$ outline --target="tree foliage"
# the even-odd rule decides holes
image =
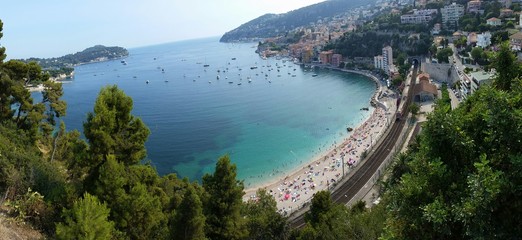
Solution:
[[[96,197],[86,193],[83,198],[76,201],[75,202],[71,210],[64,209],[63,213],[65,217],[65,222],[57,224],[56,233],[57,239],[77,239],[88,240],[107,239],[111,239],[114,231],[114,223],[108,220],[108,218],[110,211],[104,203],[100,203]]]
[[[188,184],[184,194],[183,199],[176,214],[175,227],[174,225],[173,235],[178,237],[178,239],[187,240],[201,240],[206,239],[204,230],[205,224],[205,217],[203,214],[203,205],[201,201],[199,196],[192,185]]]
[[[248,231],[249,229],[249,239],[288,239],[289,231],[285,218],[277,212],[277,204],[274,198],[264,189],[259,189],[256,193],[256,200],[250,200],[243,206],[243,215],[246,216]]]
[[[511,51],[507,42],[505,42],[500,45],[500,49],[495,55],[493,60],[491,64],[496,70],[496,75],[493,84],[497,89],[507,91],[511,90],[511,86],[513,81],[520,75],[521,70],[520,65],[516,63],[516,58]]]
[[[241,216],[240,212],[241,208],[243,192],[243,182],[236,179],[236,165],[231,163],[228,156],[224,156],[218,160],[214,174],[208,174],[204,175],[202,181],[203,187],[206,191],[207,195],[204,200],[205,206],[205,215],[207,220],[206,231],[206,235],[211,239],[242,239],[248,234],[244,220]]]
[[[84,124],[84,132],[85,136],[89,142],[92,159],[91,166],[96,166],[105,161],[108,155],[114,155],[116,159],[128,165],[135,164],[144,159],[146,155],[146,150],[144,144],[148,137],[150,131],[140,119],[131,115],[133,104],[132,99],[115,86],[108,86],[101,90],[94,106],[94,112],[88,113],[87,120]]]

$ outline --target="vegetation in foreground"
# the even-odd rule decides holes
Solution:
[[[83,130],[86,140],[82,139],[78,131],[66,132],[62,121],[58,131],[53,131],[66,110],[66,104],[60,98],[63,92],[60,84],[50,83],[35,63],[4,62],[6,48],[0,48],[0,191],[11,216],[38,228],[50,238],[65,239],[377,239],[507,239],[522,236],[518,221],[521,211],[522,159],[522,83],[520,79],[520,66],[505,44],[492,62],[498,73],[492,86],[485,86],[454,110],[449,107],[447,96],[440,100],[425,126],[422,134],[407,153],[399,156],[386,183],[382,203],[368,210],[362,202],[348,208],[333,203],[328,192],[317,193],[306,216],[306,226],[300,230],[289,229],[286,219],[276,212],[276,202],[265,190],[259,190],[256,201],[242,202],[243,182],[236,180],[236,168],[227,156],[220,158],[213,173],[204,176],[201,184],[178,178],[173,174],[160,177],[150,164],[142,161],[146,155],[144,144],[150,132],[142,121],[131,114],[133,100],[115,86],[107,86],[101,90],[92,113],[86,119]],[[34,102],[24,85],[33,81],[42,81],[45,85],[43,102]]]

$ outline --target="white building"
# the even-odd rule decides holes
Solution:
[[[390,75],[390,70],[393,66],[393,55],[392,48],[389,46],[382,48],[382,55],[375,56],[374,59],[374,64],[375,68],[379,69],[383,69],[386,73]]]
[[[500,2],[504,8],[510,8],[512,4],[512,0],[501,0],[497,1]]]
[[[458,27],[458,19],[464,15],[464,11],[465,9],[463,5],[452,3],[451,5],[447,5],[443,8],[441,10],[442,17],[442,21],[445,27],[450,27],[455,28],[453,27]]]
[[[479,47],[484,48],[489,47],[487,46],[491,45],[491,33],[489,32],[483,32],[485,33],[478,34],[477,37],[477,41],[476,45]]]
[[[470,93],[473,93],[477,91],[480,87],[481,86],[486,84],[490,84],[494,76],[494,73],[488,72],[480,71],[478,72],[473,72],[469,74],[471,79],[470,84]]]
[[[422,10],[414,9],[412,14],[401,15],[401,24],[417,24],[426,23],[430,22],[437,13],[437,9],[428,9]]]
[[[384,69],[384,60],[382,55],[379,55],[374,57],[374,67],[377,69]]]
[[[387,46],[382,49],[382,54],[385,64],[389,66],[389,65],[393,65],[393,52],[391,46]]]

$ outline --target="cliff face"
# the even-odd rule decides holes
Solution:
[[[373,3],[375,0],[329,0],[295,10],[282,14],[266,14],[241,25],[237,28],[226,33],[220,39],[221,42],[227,42],[251,40],[262,38],[268,38],[278,36],[283,34],[290,30],[300,27],[306,26],[321,19],[330,18],[336,15],[344,13],[354,8],[367,4]]]

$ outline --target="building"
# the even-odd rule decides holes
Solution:
[[[466,9],[468,13],[481,13],[481,3],[483,3],[479,0],[472,0],[467,3],[467,9]]]
[[[509,9],[501,9],[500,12],[500,16],[498,17],[503,18],[514,16],[512,15],[514,14],[513,10]]]
[[[384,60],[382,55],[379,55],[374,57],[374,67],[377,69],[384,69]]]
[[[458,27],[458,19],[464,15],[464,6],[459,4],[453,3],[451,5],[447,5],[443,8],[441,10],[442,17],[442,21],[445,27],[448,28],[454,28]]]
[[[433,100],[437,98],[438,94],[438,90],[436,86],[429,81],[429,75],[425,73],[421,74],[419,74],[418,78],[418,82],[414,87],[414,100],[420,102]]]
[[[425,8],[427,3],[426,4],[427,0],[416,0],[414,1],[415,7],[420,8]]]
[[[491,83],[494,76],[494,74],[490,72],[480,71],[476,72],[473,72],[469,74],[470,78],[471,78],[470,85],[470,92],[471,94],[477,91],[480,86]]]
[[[332,66],[339,67],[342,61],[342,55],[340,54],[333,54],[331,60],[331,64]]]
[[[510,8],[512,4],[512,0],[501,0],[497,1],[500,2],[504,8]]]
[[[431,21],[436,15],[438,11],[436,10],[438,9],[428,9],[422,10],[414,9],[412,14],[408,14],[404,15],[401,16],[401,24],[418,24],[427,23]]]
[[[522,32],[517,32],[509,37],[510,41],[510,45],[512,50],[517,51],[518,51],[522,50]]]
[[[485,48],[491,45],[491,33],[489,32],[483,32],[485,33],[478,34],[477,37],[477,41],[476,46],[483,48]]]
[[[333,52],[334,51],[331,50],[327,51],[322,51],[319,56],[319,57],[321,64],[331,64]]]
[[[478,40],[477,37],[477,33],[473,32],[470,32],[467,37],[467,42],[465,43],[469,46],[470,45],[474,45],[476,44]]]
[[[389,73],[390,66],[394,65],[393,64],[393,52],[391,46],[387,46],[382,49],[382,55],[384,63],[384,67],[383,70],[387,73]]]
[[[432,36],[433,35],[438,35],[440,33],[441,29],[441,25],[440,23],[436,23],[436,25],[435,23],[431,31]]]
[[[493,17],[494,18],[490,18],[486,20],[486,24],[492,26],[501,26],[502,24],[501,20],[497,18]]]

